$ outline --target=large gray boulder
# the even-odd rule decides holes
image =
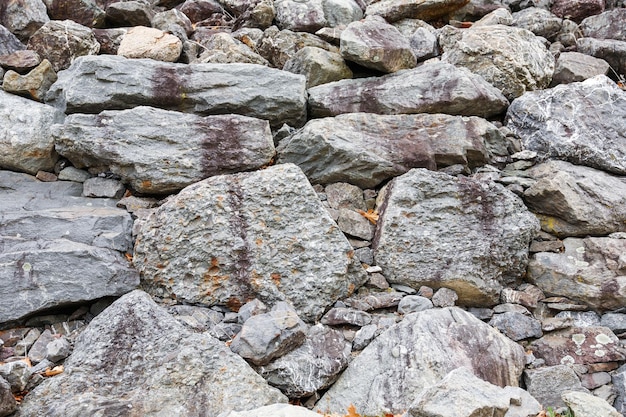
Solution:
[[[52,130],[57,152],[71,161],[75,167],[99,169],[117,174],[134,189],[142,193],[156,194],[171,193],[210,176],[257,169],[269,163],[275,152],[270,128],[267,121],[239,115],[218,115],[205,117],[149,107],[141,106],[129,110],[105,111],[97,115],[83,114],[74,114],[67,117],[63,125],[55,125]]]
[[[524,349],[472,315],[458,308],[453,308],[433,309],[407,315],[401,322],[393,326],[376,338],[350,364],[338,380],[317,403],[316,410],[341,414],[352,404],[360,414],[367,415],[393,414],[404,412],[423,389],[433,386],[454,369],[464,366],[479,378],[499,386],[517,386],[519,377],[524,367]]]
[[[375,259],[389,282],[408,286],[417,289],[424,285],[435,289],[444,287],[457,291],[459,305],[484,307],[497,304],[503,287],[518,282],[525,273],[528,259],[528,246],[538,228],[538,221],[526,208],[520,199],[501,185],[491,182],[481,182],[470,177],[456,177],[423,169],[414,169],[392,181],[388,187],[381,211],[376,234],[372,246],[375,252]]]
[[[413,18],[428,21],[435,20],[459,9],[469,3],[469,0],[384,0],[376,2],[366,2],[368,5],[365,11],[366,15],[379,15],[383,17],[388,21],[393,22],[405,18]]]
[[[439,41],[443,51],[442,60],[455,65],[468,68],[472,72],[481,76],[487,81],[497,88],[510,100],[520,96],[527,91],[538,90],[548,87],[551,81],[555,65],[554,57],[533,33],[525,29],[501,25],[489,25],[463,30],[458,29],[448,26],[440,33]]]
[[[12,1],[4,1],[0,10],[0,23],[19,38],[23,42],[27,42],[30,36],[38,30],[39,28],[50,20],[47,14],[46,6],[42,0],[14,0]]]
[[[35,175],[39,170],[51,171],[58,157],[54,149],[54,142],[50,132],[51,125],[62,120],[63,114],[51,106],[35,102],[0,90],[0,168],[24,172]]]
[[[334,117],[311,120],[303,128],[281,141],[277,149],[279,162],[290,162],[298,164],[312,183],[324,183],[347,182],[363,188],[371,188],[390,178],[403,174],[412,168],[421,167],[435,169],[457,164],[472,168],[490,163],[494,156],[507,154],[504,137],[495,126],[481,118],[453,116],[443,114],[379,115],[363,113],[350,113]]]
[[[622,40],[604,39],[597,39],[588,37],[576,39],[576,47],[579,52],[598,58],[605,60],[617,74],[626,74],[626,41]]]
[[[530,92],[513,101],[507,112],[506,125],[521,138],[524,148],[537,152],[541,159],[551,158],[565,160],[575,164],[584,165],[622,175],[626,174],[626,91],[621,90],[614,82],[605,76],[600,75],[579,83],[572,83],[541,91]]]
[[[186,328],[153,302],[148,295],[140,291],[134,291],[118,300],[92,321],[76,341],[72,355],[65,361],[65,372],[45,381],[27,395],[17,413],[18,417],[41,415],[52,417],[76,417],[88,415],[142,416],[149,417],[172,415],[195,417],[215,415],[232,410],[246,410],[273,403],[286,402],[286,398],[277,390],[270,387],[239,357],[231,352],[220,342],[205,333],[196,333]]]
[[[616,8],[599,14],[587,17],[581,22],[580,29],[584,37],[587,37],[599,39],[612,39],[626,41],[626,27],[623,25],[626,18],[626,9],[622,8]]]
[[[135,248],[134,263],[142,274],[144,288],[158,297],[174,297],[178,300],[196,304],[227,304],[235,309],[255,297],[270,305],[286,300],[294,306],[304,321],[315,321],[335,301],[350,294],[367,279],[366,275],[347,240],[327,213],[302,171],[296,165],[284,164],[256,172],[212,177],[190,186],[153,212],[140,228]]]
[[[623,415],[616,410],[609,402],[590,393],[578,392],[566,392],[562,394],[562,398],[565,404],[571,409],[575,416],[598,417],[622,417]]]
[[[524,192],[524,199],[529,208],[539,216],[543,230],[561,237],[595,235],[607,235],[614,232],[626,231],[626,178],[607,174],[606,172],[562,161],[548,161],[529,169],[528,174],[537,181]]]
[[[444,113],[458,115],[488,117],[505,112],[508,102],[501,92],[479,76],[466,69],[442,62],[433,62],[424,64],[414,69],[404,70],[386,76],[348,80],[343,80],[315,87],[309,89],[309,108],[312,117],[322,117],[359,112],[383,114]],[[433,88],[434,84],[442,88]]]
[[[302,125],[306,116],[305,76],[269,69],[265,66],[250,64],[185,64],[167,63],[145,59],[129,59],[117,56],[87,56],[76,59],[69,69],[60,73],[58,81],[52,86],[47,98],[49,103],[69,113],[98,113],[104,110],[119,110],[144,105],[204,115],[234,113],[269,120],[272,125],[280,126],[284,123],[296,126]]]
[[[566,392],[581,391],[587,391],[582,385],[580,379],[572,368],[570,363],[566,364],[560,364],[533,369],[526,369],[524,372],[524,381],[528,392],[539,401],[547,406],[548,403],[553,407],[565,406],[560,395]]]

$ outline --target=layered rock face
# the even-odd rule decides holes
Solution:
[[[363,417],[367,416],[464,417],[618,416],[626,412],[626,7],[625,1],[415,0],[5,0],[0,11],[0,416]]]

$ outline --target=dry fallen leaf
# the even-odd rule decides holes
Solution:
[[[368,220],[373,224],[376,225],[377,221],[378,221],[379,217],[378,213],[374,210],[370,209],[366,212],[362,210],[357,210],[357,212]]]
[[[344,417],[361,417],[361,415],[356,412],[356,409],[354,405],[352,404],[347,408],[348,414]]]
[[[58,366],[53,367],[55,368],[45,368],[47,369],[40,374],[45,377],[50,377],[64,372],[63,364]]]

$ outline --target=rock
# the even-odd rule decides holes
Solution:
[[[409,38],[409,43],[412,51],[416,58],[417,62],[420,62],[439,55],[439,50],[437,38],[435,34],[425,28],[421,27],[414,31]]]
[[[616,73],[621,74],[626,73],[626,41],[611,40],[609,39],[604,40],[592,38],[581,38],[576,41],[576,47],[579,52],[604,60],[611,66]]]
[[[607,372],[596,372],[592,373],[581,375],[581,382],[584,387],[590,390],[592,390],[606,384],[611,384],[611,375]]]
[[[510,398],[510,405],[508,410],[504,417],[534,417],[540,413],[543,409],[543,408],[539,402],[525,390],[517,387],[512,387],[506,386],[504,388],[505,392]]]
[[[415,312],[419,312],[425,310],[433,308],[433,303],[427,298],[422,296],[416,295],[407,295],[399,302],[398,307],[398,312],[402,314],[407,314]]]
[[[368,311],[396,307],[403,298],[405,294],[395,291],[390,291],[388,292],[373,292],[351,296],[351,297],[344,300],[345,304],[352,308],[364,311]]]
[[[315,47],[304,47],[294,54],[284,65],[283,70],[298,74],[305,75],[307,80],[306,87],[310,88],[315,86],[345,79],[352,78],[352,72],[343,59],[340,54]]]
[[[57,80],[57,76],[52,67],[51,63],[46,58],[40,64],[26,75],[22,75],[13,71],[8,71],[3,78],[2,88],[7,92],[25,96],[38,101],[43,101],[45,95],[53,83]]]
[[[208,0],[186,0],[175,8],[180,11],[188,17],[193,24],[194,24],[209,18],[215,14],[224,14],[224,9],[222,5],[216,1]],[[242,12],[243,10],[238,11]]]
[[[264,31],[263,35],[256,45],[256,51],[271,63],[275,68],[282,69],[288,60],[292,58],[301,49],[307,47],[317,47],[332,52],[339,53],[338,48],[324,41],[319,37],[310,33],[298,32],[293,32],[289,30],[279,30],[277,27],[273,26]]]
[[[298,347],[305,341],[307,328],[305,323],[298,317],[297,313],[287,302],[277,302],[270,312],[256,315],[251,317],[243,323],[241,330],[233,340],[230,346],[231,350],[256,365],[266,365],[275,358],[280,357]]]
[[[105,111],[97,115],[76,114],[68,116],[63,125],[57,125],[52,129],[57,152],[66,157],[78,168],[97,168],[117,174],[134,189],[142,193],[157,194],[171,193],[209,176],[256,169],[269,163],[274,154],[273,142],[267,121],[236,115],[199,116],[141,106],[129,110],[115,111]]]
[[[100,197],[120,199],[124,194],[126,190],[122,183],[114,179],[98,177],[93,177],[84,181],[83,186],[83,191],[82,195],[86,197]]]
[[[320,320],[322,324],[331,325],[340,325],[347,324],[357,326],[364,326],[370,324],[372,320],[371,314],[356,309],[341,307],[334,307],[327,312]]]
[[[306,408],[289,404],[274,404],[256,408],[252,410],[237,412],[233,411],[223,417],[319,417],[319,414],[309,410]]]
[[[31,366],[25,361],[19,360],[17,361],[3,363],[0,367],[0,377],[9,383],[12,393],[18,393],[24,391],[32,374]]]
[[[574,416],[599,417],[619,417],[623,415],[618,412],[606,401],[591,394],[580,392],[566,392],[562,394],[563,401],[572,411]]]
[[[79,24],[89,27],[103,27],[105,23],[106,12],[99,6],[97,1],[93,0],[44,0],[49,15],[52,20],[63,20],[70,19]]]
[[[530,7],[513,13],[513,25],[530,31],[536,35],[545,38],[550,41],[553,41],[562,29],[562,18],[555,16],[554,14],[547,10],[535,7]]]
[[[442,61],[459,66],[468,68],[472,72],[481,76],[488,82],[497,88],[511,101],[528,91],[543,89],[549,85],[554,71],[554,58],[539,39],[531,32],[524,29],[500,25],[491,25],[462,30],[446,26],[438,38],[443,51]]]
[[[341,332],[332,329],[321,324],[317,324],[309,329],[306,340],[301,346],[268,364],[257,368],[257,372],[271,385],[278,388],[290,398],[299,398],[308,396],[331,385],[337,378],[342,370],[347,366],[350,358],[351,345],[344,338]]]
[[[453,290],[448,288],[442,287],[436,291],[432,297],[432,302],[435,307],[453,307],[458,299],[458,294]]]
[[[324,15],[323,0],[310,0],[305,2],[293,0],[275,0],[274,5],[276,12],[275,18],[277,25],[280,29],[286,29],[298,32],[309,32],[313,33],[326,25],[326,20]]]
[[[618,411],[623,413],[626,412],[626,365],[621,365],[616,371],[612,373],[612,380],[615,391],[617,395],[614,404],[615,407]]]
[[[54,340],[47,344],[47,351],[46,358],[52,362],[58,362],[66,358],[70,355],[72,349],[72,345],[65,337],[61,337]]]
[[[568,236],[607,235],[613,232],[626,231],[626,211],[618,209],[626,204],[626,179],[608,174],[602,171],[561,161],[548,161],[529,169],[529,174],[537,181],[524,192],[524,199],[528,207],[538,215],[544,231],[562,238]]]
[[[9,383],[3,378],[0,378],[0,416],[4,417],[12,414],[16,410],[18,405],[14,397],[11,392],[11,388]]]
[[[252,50],[245,44],[226,33],[218,33],[213,35],[202,43],[206,49],[198,58],[192,61],[194,63],[245,63],[269,66],[269,62],[264,58]]]
[[[128,28],[110,28],[106,29],[93,29],[92,31],[97,40],[100,45],[100,55],[117,55],[118,48],[124,35],[128,32]]]
[[[26,46],[12,33],[4,26],[0,24],[0,55],[8,55],[21,50],[25,50]]]
[[[368,5],[365,11],[365,15],[379,15],[389,22],[393,22],[405,18],[413,18],[428,21],[435,20],[448,14],[466,5],[470,0],[382,0]]]
[[[583,81],[598,75],[606,75],[609,71],[609,64],[602,59],[597,58],[577,52],[562,52],[559,56],[556,62],[556,66],[551,86],[555,86],[559,84],[564,84]]]
[[[155,12],[148,1],[138,1],[134,0],[126,1],[123,0],[109,4],[106,8],[106,18],[114,26],[125,26],[129,27],[138,26],[145,26],[149,27],[154,16]]]
[[[323,0],[322,5],[324,12],[324,16],[326,20],[326,26],[332,28],[346,26],[352,22],[357,21],[363,18],[363,12],[358,1],[352,0]]]
[[[366,240],[370,240],[373,238],[375,230],[375,226],[362,215],[355,211],[345,208],[339,209],[339,216],[337,220],[338,225],[341,231],[346,234],[354,237]]]
[[[377,115],[361,113],[340,115],[336,117],[311,120],[300,130],[282,140],[277,149],[279,163],[290,162],[298,164],[313,183],[347,182],[364,188],[375,187],[383,181],[405,173],[412,168],[421,167],[432,169],[458,164],[473,168],[491,162],[496,155],[506,154],[505,141],[499,130],[492,124],[477,117],[462,117],[439,114],[393,115]]]
[[[342,413],[352,404],[362,415],[378,415],[382,413],[397,413],[405,411],[420,392],[436,383],[452,370],[462,366],[468,367],[477,377],[499,386],[509,385],[516,386],[523,367],[524,356],[522,348],[470,314],[457,308],[429,309],[407,315],[401,322],[394,325],[375,339],[353,360],[337,381],[324,395],[317,404],[315,409],[322,412]]]
[[[554,0],[551,5],[551,12],[557,16],[563,18],[567,18],[579,23],[585,18],[589,16],[595,15],[604,11],[605,2],[602,0]]]
[[[507,105],[507,100],[498,90],[486,82],[483,78],[468,71],[443,62],[425,63],[416,68],[378,77],[338,81],[308,89],[310,117],[324,117],[347,113],[361,112],[382,114],[423,113],[444,113],[457,115],[489,117],[503,112]],[[431,85],[442,85],[441,89],[433,90]]]
[[[626,113],[626,93],[607,77],[600,75],[582,82],[569,84],[542,91],[531,92],[513,101],[508,110],[505,123],[507,127],[520,137],[525,148],[537,152],[542,159],[548,158],[565,160],[578,165],[584,165],[622,175],[626,174],[626,148],[624,119],[621,115]]]
[[[49,60],[55,72],[68,68],[78,57],[88,55],[95,55],[100,51],[100,46],[95,37],[92,31],[88,28],[70,20],[62,21],[50,21],[37,30],[30,38],[28,42],[28,49],[34,50],[44,59]]]
[[[123,37],[116,54],[129,58],[148,58],[160,61],[169,62],[173,62],[177,61],[182,51],[182,41],[175,36],[162,31],[158,29],[141,26],[136,26],[128,30],[128,31]]]
[[[155,14],[151,21],[151,26],[166,33],[170,33],[183,41],[187,40],[188,36],[192,34],[194,30],[190,20],[182,11],[175,9],[160,12]]]
[[[88,179],[92,177],[87,171],[81,170],[72,166],[68,166],[59,172],[58,179],[64,181],[71,181],[83,183]]]
[[[536,308],[539,301],[543,300],[545,296],[539,288],[533,285],[527,284],[522,284],[519,291],[510,288],[506,288],[501,291],[501,301],[505,303],[515,303],[530,308]]]
[[[626,332],[626,314],[622,313],[607,313],[602,315],[600,325],[604,327],[608,327],[612,331],[617,334],[621,333]]]
[[[416,59],[408,40],[393,26],[389,24],[380,16],[371,16],[366,19],[350,23],[341,33],[340,42],[340,50],[342,57],[346,60],[354,62],[365,67],[386,73],[392,73],[404,69],[409,69],[416,66]]]
[[[370,324],[362,327],[356,332],[354,339],[352,342],[352,350],[359,351],[363,349],[378,335],[379,331],[377,324]]]
[[[40,170],[52,171],[58,158],[50,131],[52,125],[62,120],[62,114],[52,107],[4,92],[0,90],[0,145],[2,149],[0,156],[0,167],[13,170],[35,174]]]
[[[107,56],[80,57],[71,68],[60,74],[57,82],[53,85],[47,98],[50,103],[70,113],[97,113],[103,110],[132,108],[141,104],[203,115],[232,113],[267,119],[276,127],[286,123],[296,127],[302,125],[306,114],[305,77],[252,64],[199,64],[191,65],[166,63],[150,60],[132,60],[121,57]]]
[[[26,42],[36,31],[50,20],[47,14],[46,5],[40,0],[8,0],[0,10],[0,23],[23,42]]]
[[[27,73],[41,63],[41,59],[35,51],[27,50],[19,50],[6,55],[0,55],[0,66],[8,70],[12,70],[20,74],[24,74]]]
[[[47,355],[47,345],[54,340],[52,332],[48,328],[42,332],[42,333],[37,340],[31,347],[28,352],[28,357],[32,363],[38,363],[46,359]]]
[[[578,377],[572,368],[567,365],[557,365],[534,369],[526,369],[524,372],[524,379],[528,393],[543,405],[557,408],[565,405],[561,398],[561,393],[576,391],[588,392],[582,386]]]
[[[77,339],[73,354],[65,361],[65,372],[43,382],[26,396],[17,415],[24,417],[44,414],[58,416],[75,416],[102,412],[127,415],[129,409],[143,416],[162,414],[196,416],[256,408],[266,404],[287,401],[277,390],[271,388],[238,357],[216,340],[206,334],[196,333],[185,328],[141,291],[134,291],[118,300],[92,321]]]
[[[389,282],[419,288],[423,284],[436,289],[444,287],[457,291],[459,305],[483,307],[497,304],[503,287],[519,280],[525,272],[530,241],[538,227],[536,218],[529,212],[518,198],[500,185],[490,182],[482,183],[475,179],[462,177],[457,178],[444,174],[417,168],[393,180],[388,187],[373,245],[376,262]]]
[[[363,191],[359,187],[346,183],[333,183],[326,186],[324,190],[329,204],[331,208],[337,210],[341,208],[348,208],[358,210],[365,210],[366,208],[364,200]]]
[[[580,29],[584,37],[600,39],[610,39],[626,41],[626,29],[623,24],[624,20],[626,17],[626,10],[623,8],[616,8],[593,16],[591,15],[582,21],[580,25]]]
[[[473,23],[472,27],[484,26],[497,25],[504,25],[509,26],[513,25],[514,20],[512,15],[510,11],[506,8],[500,7],[486,14],[477,21]],[[472,3],[470,1],[470,6]]]
[[[321,316],[327,308],[340,298],[346,297],[367,280],[366,274],[353,258],[353,251],[346,239],[326,212],[306,178],[296,166],[287,163],[252,173],[212,177],[188,187],[153,213],[141,228],[135,248],[134,263],[141,272],[145,287],[158,296],[175,295],[178,300],[196,304],[227,304],[236,308],[255,297],[272,306],[278,301],[289,301],[305,321],[313,321]],[[178,280],[180,267],[188,271],[185,282]],[[182,233],[190,237],[182,240],[178,238]]]
[[[512,312],[507,312],[500,314],[495,314],[490,321],[489,324],[497,329],[508,337],[515,341],[518,341],[530,338],[538,338],[543,335],[541,326],[541,322],[533,318],[520,313]]]
[[[621,278],[624,274],[624,255],[626,248],[626,240],[620,239],[587,237],[583,239],[577,238],[567,238],[562,241],[566,250],[562,253],[543,252],[534,254],[529,261],[527,279],[540,288],[548,295],[563,296],[585,304],[594,309],[601,310],[608,310],[622,307],[626,301],[626,292]]]

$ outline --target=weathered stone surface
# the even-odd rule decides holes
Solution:
[[[487,13],[472,25],[474,27],[481,26],[496,25],[500,24],[509,26],[513,24],[513,17],[510,11],[506,8],[501,7]],[[471,1],[468,6],[472,4]]]
[[[282,300],[290,301],[304,321],[313,321],[321,316],[327,307],[341,297],[345,297],[367,280],[366,274],[353,258],[353,252],[345,237],[328,215],[302,172],[295,165],[287,164],[252,173],[213,177],[188,187],[175,198],[164,204],[151,215],[141,229],[135,249],[134,263],[142,273],[144,285],[157,296],[175,295],[177,299],[196,304],[227,304],[237,307],[255,297],[270,305]],[[188,272],[184,281],[178,280],[180,267]]]
[[[597,58],[577,52],[562,52],[559,56],[556,62],[556,66],[551,85],[552,86],[574,82],[579,82],[600,75],[606,75],[609,71],[609,64],[602,59]]]
[[[562,296],[585,304],[594,309],[601,310],[608,310],[622,307],[626,301],[626,290],[624,253],[626,253],[626,239],[615,239],[608,237],[589,237],[584,239],[576,238],[568,238],[563,241],[565,249],[562,253],[543,252],[534,254],[529,261],[527,278],[550,296]]]
[[[5,27],[2,25],[0,25],[0,55],[6,55],[22,50],[26,49],[26,46],[14,35]]]
[[[0,366],[0,377],[9,383],[12,392],[15,393],[23,392],[25,389],[32,374],[31,366],[30,366],[24,361],[16,361],[4,363]]]
[[[445,174],[416,168],[390,182],[381,213],[376,236],[372,244],[376,260],[389,282],[407,285],[416,289],[423,285],[435,288],[447,287],[458,292],[460,305],[485,307],[497,304],[502,287],[515,282],[525,274],[529,243],[538,227],[537,219],[528,211],[519,198],[500,185],[465,177],[456,178]]]
[[[611,375],[607,372],[594,372],[592,373],[588,373],[581,376],[581,382],[584,387],[590,390],[595,389],[603,385],[611,383]]]
[[[465,365],[478,377],[493,384],[501,386],[509,385],[517,386],[519,376],[523,369],[524,354],[522,348],[470,314],[457,308],[427,310],[407,315],[401,322],[391,327],[373,341],[351,362],[346,370],[316,405],[316,410],[343,413],[352,403],[358,412],[364,415],[374,415],[404,412],[423,389],[433,385],[451,371]]]
[[[273,140],[267,121],[236,115],[199,116],[141,106],[129,110],[115,111],[105,111],[97,115],[77,114],[68,116],[63,125],[56,125],[52,129],[57,151],[72,162],[75,167],[100,169],[120,175],[123,181],[139,192],[153,194],[171,193],[209,176],[256,169],[269,163],[274,154]]]
[[[334,307],[327,312],[321,319],[321,323],[328,325],[340,325],[347,324],[357,326],[364,326],[370,324],[373,319],[369,313],[356,309],[341,307]]]
[[[223,6],[216,1],[210,0],[187,0],[175,7],[187,16],[193,24],[209,18],[214,14],[223,14],[224,10]],[[238,12],[243,12],[243,10],[238,10]]]
[[[474,73],[479,75],[501,91],[510,100],[520,96],[526,92],[545,88],[549,85],[554,71],[554,57],[534,34],[528,30],[501,25],[491,25],[462,30],[447,26],[439,36],[439,41],[443,51],[442,60],[455,65],[465,67]]]
[[[169,10],[157,13],[151,20],[151,26],[164,32],[170,33],[176,36],[182,41],[186,40],[188,36],[192,34],[194,29],[190,20],[184,13],[176,9]]]
[[[560,85],[552,89],[527,93],[513,102],[507,111],[506,126],[520,137],[525,148],[537,152],[542,159],[552,158],[565,160],[575,164],[584,165],[622,175],[626,174],[626,117],[626,93],[607,77],[597,76],[582,82]]]
[[[304,407],[287,404],[274,404],[257,408],[251,410],[237,412],[233,411],[223,417],[319,417],[319,414],[309,410]]]
[[[405,294],[397,291],[391,291],[387,292],[374,292],[363,294],[355,295],[343,301],[350,307],[364,311],[368,311],[393,307],[398,306],[399,303],[403,298]]]
[[[513,25],[533,32],[536,36],[540,36],[552,41],[556,38],[557,34],[561,31],[563,19],[544,9],[535,7],[529,7],[513,14]]]
[[[378,115],[359,113],[309,121],[304,128],[282,140],[277,149],[279,162],[292,162],[298,164],[313,183],[347,182],[365,188],[371,188],[385,180],[405,173],[412,168],[419,167],[434,169],[459,164],[472,168],[489,163],[496,156],[506,154],[505,142],[501,133],[494,125],[480,118],[452,116],[442,114],[392,115]]]
[[[557,408],[565,405],[561,398],[561,394],[565,392],[577,391],[588,392],[582,386],[580,380],[572,368],[567,365],[557,365],[533,369],[528,369],[524,371],[524,381],[526,385],[528,393],[542,404]]]
[[[288,30],[279,30],[277,27],[273,26],[264,31],[263,35],[256,45],[256,51],[271,63],[275,68],[282,69],[288,60],[292,58],[301,49],[305,47],[316,47],[333,52],[339,53],[339,48],[332,45],[313,34],[302,32],[295,32]]]
[[[343,59],[340,54],[315,47],[304,47],[294,54],[284,65],[283,70],[298,74],[305,75],[307,80],[306,87],[309,88],[319,85],[348,78],[352,78],[352,72]]]
[[[605,4],[604,0],[554,0],[551,5],[551,12],[557,16],[563,18],[567,18],[579,23],[584,19],[589,16],[595,15],[604,11]]]
[[[523,314],[515,312],[506,312],[501,314],[497,314],[493,316],[489,323],[491,325],[499,330],[508,337],[515,341],[518,341],[530,338],[538,338],[543,335],[541,326],[541,322],[533,318]]]
[[[591,394],[582,392],[566,392],[562,394],[563,401],[572,411],[574,416],[599,417],[620,417],[623,415],[620,413],[606,401]]]
[[[409,38],[409,43],[412,51],[416,58],[417,62],[420,62],[439,55],[439,50],[437,38],[435,34],[425,28],[421,27],[414,31]]]
[[[341,332],[332,329],[321,324],[317,324],[309,329],[306,340],[304,344],[267,365],[256,368],[257,372],[271,385],[278,388],[290,398],[301,398],[309,395],[332,384],[347,365],[350,358],[351,346],[344,338]]]
[[[612,378],[612,382],[615,389],[616,397],[614,404],[615,407],[618,411],[623,413],[626,412],[626,365],[623,365],[613,372]]]
[[[17,403],[15,399],[12,394],[10,385],[4,378],[0,378],[0,416],[4,417],[9,415],[15,411],[17,407]]]
[[[6,55],[0,55],[0,66],[8,70],[12,70],[21,74],[27,73],[41,63],[41,59],[35,51],[29,50],[19,50]]]
[[[416,68],[380,77],[338,81],[309,89],[309,108],[312,117],[332,116],[344,113],[364,112],[381,114],[422,113],[444,113],[457,115],[489,117],[503,112],[508,102],[501,92],[480,77],[466,69],[442,62],[425,63]],[[432,89],[433,85],[443,86],[441,89]]]
[[[607,327],[617,334],[622,333],[626,331],[626,314],[622,313],[607,313],[602,315],[601,320],[600,326]]]
[[[51,126],[62,119],[62,114],[50,106],[34,102],[31,100],[0,91],[0,167],[29,173],[34,175],[40,170],[52,170],[58,158],[54,148],[54,143],[50,131]]]
[[[286,29],[301,32],[309,32],[313,33],[326,25],[326,20],[324,15],[323,0],[317,0],[299,1],[295,0],[275,0],[274,5],[276,12],[276,20],[277,26],[281,29]]]
[[[370,16],[366,19],[350,23],[342,32],[340,38],[340,51],[343,58],[368,68],[387,73],[392,73],[404,69],[409,69],[416,66],[416,59],[408,39],[402,35],[398,29],[388,23],[381,16]]]
[[[272,125],[279,126],[285,123],[295,126],[303,125],[306,111],[305,77],[282,71],[268,69],[262,66],[247,64],[200,64],[190,65],[160,62],[151,60],[132,60],[121,57],[107,56],[91,56],[77,59],[73,66],[59,75],[59,79],[52,87],[47,97],[50,103],[70,113],[95,113],[109,109],[125,109],[145,105],[206,115],[213,114],[235,113],[269,120]]]
[[[459,297],[456,291],[446,287],[442,287],[437,290],[433,295],[431,299],[434,306],[437,307],[451,307],[455,306],[457,301]]]
[[[609,39],[581,38],[576,41],[576,47],[579,52],[604,60],[619,74],[626,74],[626,41],[622,41]]]
[[[9,0],[4,2],[0,10],[0,23],[16,36],[23,42],[27,42],[30,36],[50,20],[47,14],[46,5],[40,0]]]
[[[337,219],[337,223],[342,232],[347,235],[369,241],[373,238],[375,230],[375,226],[362,215],[359,212],[345,208],[339,209],[339,214]]]
[[[446,15],[466,5],[470,0],[382,0],[368,5],[365,11],[365,15],[380,15],[390,22],[397,21],[404,18],[413,18],[427,21],[436,19]]]
[[[52,67],[51,63],[45,58],[39,65],[27,74],[23,75],[13,71],[8,71],[3,78],[2,88],[7,92],[21,95],[29,97],[38,101],[43,101],[46,93],[54,82],[57,80],[57,76]]]
[[[535,308],[538,306],[538,302],[545,298],[544,293],[536,286],[528,284],[522,284],[518,290],[514,290],[510,288],[503,289],[501,293],[501,301],[505,303],[515,303],[530,308]]]
[[[122,198],[126,190],[124,186],[120,181],[111,178],[93,177],[84,181],[83,186],[83,191],[82,195],[86,197],[92,197],[97,198],[101,197],[118,199]]]
[[[127,33],[128,29],[126,28],[111,28],[109,29],[93,29],[94,36],[100,45],[100,49],[99,54],[116,55],[123,36]]]
[[[154,16],[155,12],[148,1],[139,1],[133,0],[125,1],[123,0],[109,4],[106,8],[106,19],[115,26],[125,26],[129,27],[138,26],[145,26],[149,27],[151,20]]]
[[[402,314],[407,314],[421,311],[433,308],[433,303],[427,298],[422,296],[416,295],[407,295],[399,302],[398,307],[398,312]]]
[[[564,161],[548,161],[529,169],[529,175],[537,181],[524,192],[524,199],[528,207],[538,215],[544,231],[562,237],[570,236],[607,235],[613,232],[626,231],[626,210],[622,209],[626,206],[626,179],[584,166],[574,165]]]
[[[252,50],[244,43],[234,38],[230,34],[224,33],[217,33],[201,43],[207,49],[201,53],[199,57],[192,61],[194,63],[245,63],[269,66],[269,62],[257,53]]]
[[[69,20],[62,21],[51,21],[45,24],[31,36],[28,42],[28,48],[37,52],[42,58],[50,61],[55,72],[68,68],[78,57],[88,55],[95,55],[99,52],[100,46],[93,33],[89,28]]]
[[[326,20],[326,26],[331,28],[340,27],[347,25],[354,21],[360,20],[363,16],[363,12],[360,6],[360,3],[354,0],[323,0],[322,3],[324,11],[324,16]]]
[[[622,8],[616,8],[597,15],[588,17],[581,22],[580,29],[585,37],[600,39],[612,39],[626,41],[626,29],[624,26],[624,22],[626,18],[626,9]]]
[[[104,9],[98,6],[96,0],[44,0],[49,15],[52,20],[63,20],[70,19],[79,24],[89,27],[101,27],[105,24],[104,20],[106,16]]]
[[[167,62],[173,62],[177,61],[182,51],[182,41],[177,37],[157,29],[143,26],[136,26],[128,30],[128,31],[123,37],[116,54],[129,58],[147,58]]]
[[[39,415],[75,417],[105,412],[114,415],[158,416],[163,414],[193,416],[215,415],[232,410],[245,410],[276,402],[285,402],[286,398],[276,390],[270,387],[240,358],[210,336],[188,330],[153,302],[148,295],[140,291],[134,291],[120,299],[93,320],[77,339],[74,351],[65,363],[65,372],[42,383],[26,397],[17,414],[22,417]]]

